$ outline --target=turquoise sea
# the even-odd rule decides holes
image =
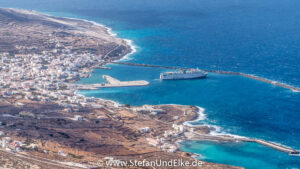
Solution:
[[[252,74],[295,86],[300,87],[300,1],[296,0],[175,0],[64,0],[24,0],[0,0],[0,6],[35,10],[58,16],[73,17],[91,20],[107,25],[121,38],[131,39],[137,48],[137,52],[130,56],[128,62],[143,63],[172,66],[195,67],[207,69],[235,71]],[[110,65],[113,70],[95,70],[89,78],[83,79],[78,83],[98,83],[103,81],[102,75],[107,74],[122,80],[133,80],[142,79],[150,82],[150,86],[140,87],[105,89],[79,92],[85,95],[113,100],[134,105],[151,104],[167,104],[171,103],[189,105],[196,105],[205,108],[206,119],[195,123],[213,125],[216,129],[215,134],[224,133],[264,139],[295,148],[300,150],[300,93],[243,77],[210,73],[207,79],[172,81],[159,81],[159,73],[168,71],[164,69],[137,67],[133,67],[122,65]],[[253,143],[222,143],[191,141],[185,141],[180,148],[184,151],[198,153],[201,159],[208,161],[241,166],[250,169],[295,169],[300,168],[300,156],[293,156]]]

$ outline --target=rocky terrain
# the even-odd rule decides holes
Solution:
[[[105,57],[111,59],[117,59],[130,52],[130,49],[124,40],[112,36],[107,32],[108,30],[104,27],[98,26],[90,22],[65,18],[58,18],[38,13],[33,11],[9,9],[0,9],[0,35],[1,33],[0,42],[0,52],[8,52],[11,54],[41,54],[51,52],[59,54],[63,53],[64,49],[73,54],[79,54],[88,53],[98,55],[105,55],[113,49],[118,48]],[[55,42],[59,41],[59,43]]]

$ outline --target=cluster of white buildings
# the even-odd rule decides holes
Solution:
[[[149,145],[160,148],[161,149],[168,152],[172,152],[172,153],[177,151],[178,149],[178,147],[173,144],[166,139],[162,137],[163,138],[146,138],[146,141],[147,139]]]
[[[135,107],[133,109],[132,107],[133,111],[141,113],[148,113],[153,116],[155,116],[161,113],[165,113],[165,111],[161,109],[157,109],[150,105],[144,105],[141,107]]]
[[[71,83],[82,77],[87,77],[91,71],[92,67],[102,63],[101,56],[97,56],[92,54],[86,54],[74,55],[69,53],[65,53],[57,55],[48,55],[26,54],[28,55],[19,54],[11,55],[7,53],[0,53],[0,97],[22,99],[45,102],[56,102],[66,107],[77,106],[87,106],[98,101],[95,99],[90,99],[83,96],[80,96],[75,93],[77,86]]]
[[[21,152],[25,149],[34,149],[38,148],[38,145],[33,143],[26,143],[22,140],[14,140],[10,137],[4,135],[6,134],[2,131],[0,131],[0,147],[5,150],[7,151],[16,152]]]
[[[164,151],[171,152],[175,152],[178,150],[178,146],[174,145],[175,140],[177,140],[186,130],[186,128],[182,125],[173,124],[171,129],[164,131],[163,137],[149,138],[147,138],[148,144],[153,145],[151,146],[157,147],[164,150]]]

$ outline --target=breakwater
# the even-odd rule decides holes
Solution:
[[[245,137],[234,137],[226,135],[215,135],[201,134],[194,132],[187,134],[187,136],[189,139],[196,140],[206,140],[210,141],[229,142],[236,142],[240,141],[245,142],[252,142],[256,143],[272,148],[280,151],[285,152],[291,155],[299,155],[300,153],[300,151],[296,150],[286,146],[274,143],[269,141],[258,139],[249,138]]]
[[[292,91],[299,92],[300,92],[300,88],[296,87],[283,83],[275,81],[274,81],[264,78],[249,74],[237,72],[227,71],[210,70],[203,70],[203,71],[215,73],[224,74],[237,75],[249,78],[260,81],[271,84],[277,86],[292,90]]]
[[[229,71],[214,70],[202,69],[203,71],[208,72],[221,74],[236,75],[237,75],[249,78],[263,82],[288,89],[289,89],[296,92],[300,92],[300,88],[296,87],[283,83],[275,81],[274,81],[264,78],[249,74],[237,72]],[[151,67],[156,68],[163,68],[170,69],[185,70],[190,68],[175,67],[173,66],[163,66],[157,65],[141,64],[137,63],[119,62],[112,62],[113,64],[117,64],[133,66]]]
[[[110,63],[117,64],[125,65],[134,66],[148,67],[159,68],[174,69],[182,70],[187,69],[189,68],[184,68],[172,66],[166,66],[156,65],[144,64],[136,63],[120,62],[112,62]]]

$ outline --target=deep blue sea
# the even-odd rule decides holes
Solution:
[[[252,74],[300,87],[300,0],[150,0],[26,0],[0,0],[0,6],[31,9],[59,16],[74,17],[92,20],[110,26],[119,37],[133,40],[134,44],[137,48],[137,52],[129,57],[130,62],[175,66],[194,67],[209,69],[235,71]],[[134,105],[151,104],[165,104],[172,103],[199,106],[205,108],[206,119],[197,123],[217,126],[217,132],[259,138],[272,141],[292,147],[300,150],[300,93],[243,77],[229,75],[209,74],[207,79],[174,81],[159,81],[159,73],[168,71],[164,69],[111,65],[113,70],[95,70],[90,78],[83,79],[78,83],[97,83],[103,81],[102,75],[107,74],[122,80],[134,80],[143,79],[151,82],[149,86],[141,87],[106,89],[80,92],[88,96],[100,97]],[[300,169],[300,157],[293,156],[253,143],[223,143],[188,141],[183,143],[181,149],[185,151],[201,154],[200,158],[207,161],[242,166],[248,169]]]

